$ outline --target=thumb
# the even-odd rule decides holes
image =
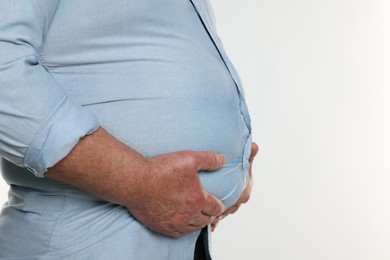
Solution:
[[[220,216],[226,209],[222,201],[221,201],[217,198],[211,194],[205,191],[206,201],[204,206],[202,210],[202,213],[209,216]]]
[[[219,169],[223,167],[227,161],[226,157],[222,154],[218,154],[214,152],[197,152],[196,157],[198,167],[198,171],[214,171]]]

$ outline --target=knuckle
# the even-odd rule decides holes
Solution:
[[[180,153],[185,157],[192,157],[193,155],[193,151],[189,150],[185,150]]]
[[[212,165],[218,165],[220,164],[218,156],[216,153],[210,152],[209,155],[210,160]]]
[[[192,167],[196,167],[197,166],[197,162],[198,162],[197,158],[193,153],[189,152],[186,155],[185,159],[185,163],[190,166]]]
[[[186,225],[192,218],[192,214],[188,213],[177,214],[172,220],[173,224],[173,226],[178,227],[180,227]]]
[[[187,210],[186,214],[183,215],[181,219],[183,224],[187,224],[197,216],[202,209],[203,208],[202,204],[196,201],[189,201],[187,205]]]
[[[209,151],[208,156],[212,165],[218,166],[222,164],[222,160],[218,154],[214,152],[210,152]]]
[[[218,214],[223,212],[223,208],[221,204],[219,203],[213,203],[211,206],[212,211],[216,213],[218,216]]]
[[[195,211],[197,211],[201,209],[206,202],[206,199],[204,195],[202,194],[196,194],[191,197],[189,201],[189,206]]]

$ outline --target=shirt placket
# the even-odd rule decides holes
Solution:
[[[216,32],[210,17],[208,8],[206,2],[203,0],[190,0],[197,12],[219,53],[234,82],[236,87],[239,94],[241,112],[244,118],[246,124],[250,132],[251,130],[251,125],[250,118],[248,110],[246,103],[244,99],[244,93],[241,81],[234,67],[225,52],[221,42]]]
[[[206,2],[204,2],[209,0],[189,0],[192,4],[197,12],[221,57],[234,82],[237,89],[240,101],[240,109],[246,125],[248,129],[249,133],[245,147],[243,157],[243,170],[248,171],[249,167],[249,162],[248,160],[250,155],[252,143],[251,122],[247,106],[244,97],[244,93],[241,82],[239,78],[238,74],[235,69],[225,52],[221,42],[217,34],[209,13],[209,10]]]

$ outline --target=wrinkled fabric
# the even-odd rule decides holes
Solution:
[[[234,204],[247,184],[251,138],[250,120],[240,80],[224,51],[216,32],[212,11],[207,0],[118,0],[114,1],[106,0],[15,0],[0,1],[0,155],[7,159],[2,162],[2,176],[11,186],[8,202],[4,205],[0,218],[0,259],[193,259],[194,247],[199,232],[194,232],[178,239],[169,238],[150,231],[131,216],[124,207],[106,202],[62,183],[44,177],[45,171],[67,155],[80,138],[102,126],[127,145],[147,156],[183,150],[210,150],[225,154],[229,160],[223,168],[212,173],[199,173],[203,186],[229,206]]]

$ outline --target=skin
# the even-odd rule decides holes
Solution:
[[[206,171],[213,171],[222,167],[226,162],[225,156],[210,152],[183,151],[161,155],[147,159],[121,142],[111,135],[104,128],[100,128],[94,133],[83,138],[79,142],[65,158],[47,171],[46,176],[68,183],[107,201],[125,206],[132,215],[147,227],[159,233],[176,238],[217,221],[221,216],[235,212],[235,207],[226,209],[221,201],[203,189],[197,172],[201,170]],[[236,205],[246,202],[249,190],[244,192],[241,200]]]

